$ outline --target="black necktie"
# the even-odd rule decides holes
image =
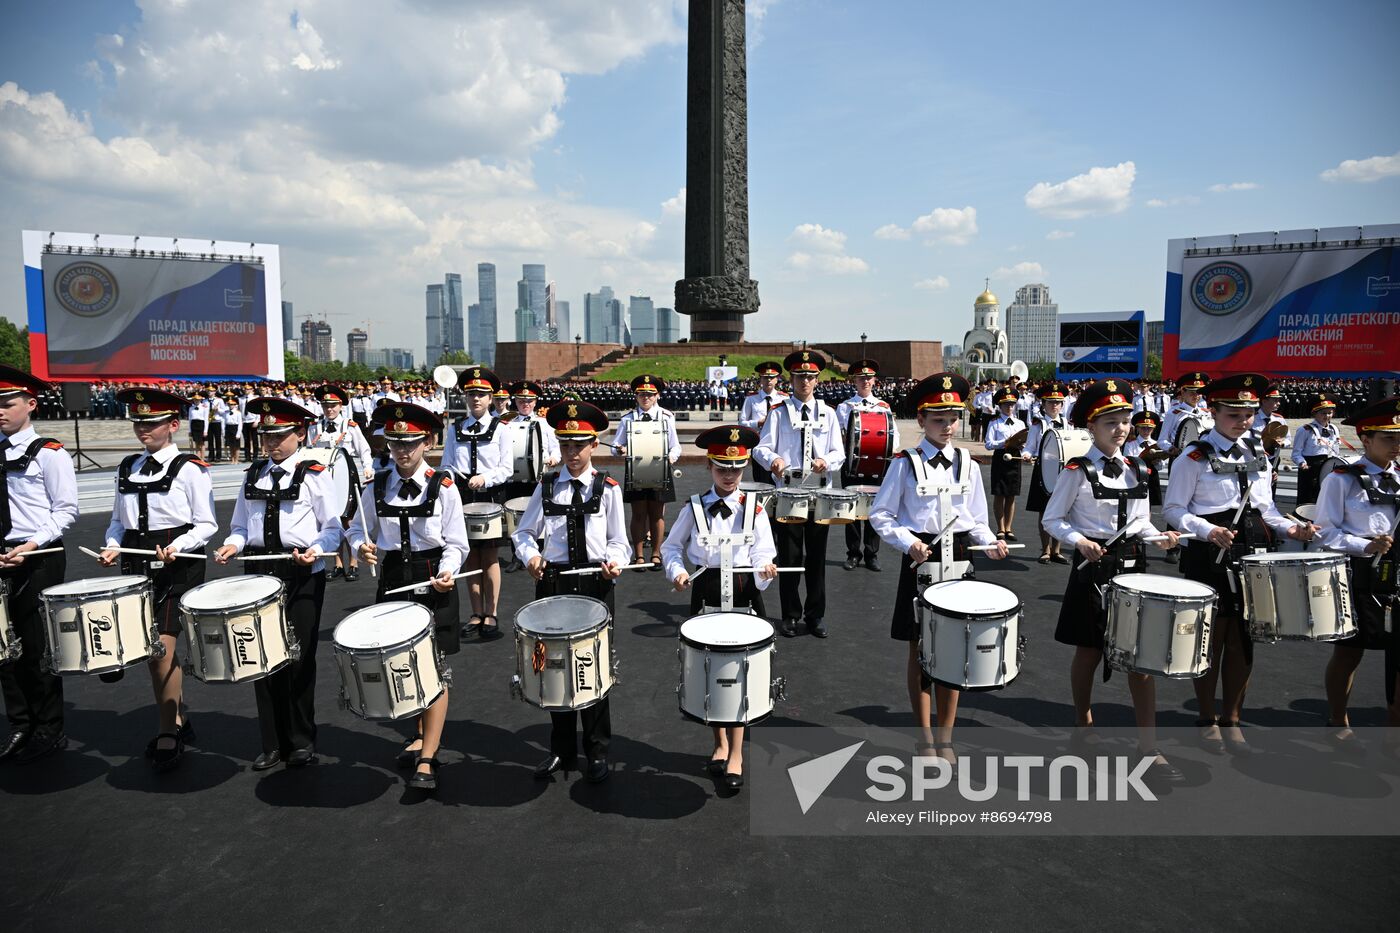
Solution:
[[[334,423],[328,417],[323,420],[323,430],[330,431],[334,429]]]
[[[571,499],[570,504],[573,506],[581,506],[584,502],[582,493],[583,487],[583,482],[577,478],[570,481],[571,487]]]
[[[1400,481],[1395,474],[1387,472],[1381,475],[1378,484],[1379,488],[1384,492],[1391,493],[1400,491]]]
[[[936,467],[951,468],[951,462],[944,454],[940,452],[927,461],[931,467]]]
[[[139,475],[150,476],[157,474],[161,469],[161,465],[154,456],[148,456],[145,462],[139,472]]]
[[[1242,459],[1246,458],[1246,451],[1239,444],[1233,444],[1225,453],[1226,456],[1236,456]]]
[[[1123,472],[1122,462],[1115,457],[1104,462],[1104,466],[1102,472],[1105,477],[1114,478],[1120,476]]]
[[[280,508],[281,498],[274,493],[265,501],[264,512],[263,546],[270,550],[281,550],[280,521],[281,512]],[[279,489],[281,479],[287,472],[284,468],[274,465],[269,471],[269,476],[271,480],[271,487],[274,491]]]
[[[722,499],[717,499],[708,507],[708,511],[711,516],[720,515],[727,520],[732,515],[732,511],[729,505]]]
[[[422,490],[419,484],[412,479],[404,479],[401,484],[396,498],[405,499],[411,499],[415,498],[420,494]]]
[[[804,404],[801,410],[801,421],[806,422],[810,421],[808,406]]]
[[[269,475],[272,481],[272,488],[276,489],[280,487],[281,478],[286,475],[287,471],[283,468],[279,466],[274,466],[269,470]],[[145,472],[144,467],[142,472]]]
[[[9,438],[5,438],[0,441],[0,539],[8,538],[12,525],[7,476],[8,464],[7,452],[13,445]]]
[[[649,414],[643,413],[639,419],[644,422],[648,422],[652,421],[652,416]]]
[[[571,508],[566,518],[566,541],[570,563],[576,566],[581,566],[588,563],[585,522],[586,516],[583,511],[583,482],[578,479],[571,479]]]

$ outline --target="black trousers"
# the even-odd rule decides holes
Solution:
[[[773,530],[779,566],[804,566],[804,574],[780,574],[778,581],[782,618],[814,621],[824,617],[826,604],[825,583],[825,565],[828,533],[830,526],[808,521],[804,523],[774,523]],[[805,580],[807,598],[805,608],[798,589]]]
[[[881,541],[867,520],[858,520],[845,525],[844,531],[847,557],[868,560],[875,558],[879,550]]]
[[[22,656],[0,666],[0,682],[11,731],[63,732],[63,690],[61,677],[43,670],[42,661],[47,648],[40,592],[47,587],[62,583],[66,572],[66,554],[59,553],[26,559],[18,568],[0,572],[0,578],[8,588],[8,607],[12,625],[22,644]],[[61,546],[61,541],[47,546]]]
[[[606,758],[612,733],[609,698],[605,697],[599,702],[585,709],[551,713],[550,751],[568,763],[577,760],[579,724],[581,720],[584,755],[590,761]],[[569,568],[561,566],[548,568],[544,577],[536,583],[535,599],[571,593],[588,596],[602,600],[607,607],[611,616],[614,612],[614,582],[603,579],[600,574],[585,574],[560,577],[557,571]]]
[[[246,423],[244,425],[243,447],[244,457],[251,463],[256,458],[258,453],[257,446],[257,432],[254,424]]]
[[[1328,459],[1326,455],[1304,457],[1309,469],[1296,471],[1297,481],[1295,506],[1316,503],[1319,494],[1322,477],[1318,475],[1321,464]]]
[[[285,610],[300,647],[300,658],[291,662],[272,674],[255,682],[255,693],[263,752],[280,752],[284,757],[296,749],[313,747],[316,735],[315,712],[316,659],[320,618],[326,582],[325,571],[312,573],[309,568],[298,567],[281,576],[287,591]]]

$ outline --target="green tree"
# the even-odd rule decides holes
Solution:
[[[287,350],[284,354],[284,375],[285,381],[291,382],[300,381],[305,378],[303,374],[303,359],[295,353]]]
[[[441,354],[434,365],[469,365],[473,363],[472,357],[464,351],[452,351],[445,354]]]
[[[17,328],[15,324],[7,318],[0,318],[0,363],[28,372],[32,372],[29,349],[29,332],[27,326],[23,329]]]
[[[1161,381],[1162,377],[1162,359],[1160,354],[1154,353],[1148,353],[1146,358],[1145,373],[1145,379],[1149,381]]]

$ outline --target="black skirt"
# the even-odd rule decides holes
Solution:
[[[994,450],[990,452],[993,458],[990,473],[990,492],[993,496],[1016,497],[1020,495],[1022,483],[1022,461],[1017,457],[1007,460],[1005,450]]]
[[[1099,590],[1121,573],[1145,572],[1146,547],[1138,540],[1116,545],[1099,561],[1085,565],[1081,571],[1078,566],[1084,560],[1076,551],[1071,557],[1071,568],[1054,635],[1055,640],[1063,644],[1104,650],[1107,616]]]
[[[1338,642],[1349,647],[1377,650],[1388,650],[1393,646],[1400,647],[1400,640],[1394,633],[1385,631],[1385,604],[1392,603],[1396,597],[1394,575],[1398,569],[1396,562],[1383,560],[1378,568],[1371,568],[1372,556],[1351,556],[1349,560],[1351,575],[1350,594],[1353,601],[1353,616],[1358,630],[1355,634]],[[1387,685],[1393,685],[1393,675],[1387,674]],[[1389,574],[1390,584],[1386,584],[1383,574]]]
[[[668,465],[663,487],[659,489],[643,489],[628,491],[624,486],[623,501],[627,503],[650,501],[655,501],[666,503],[675,501],[676,497],[672,467]]]
[[[911,561],[905,553],[900,556],[900,574],[898,581],[895,605],[891,621],[890,638],[905,642],[917,642],[921,636],[914,606],[914,602],[919,593],[916,570],[910,566]],[[953,544],[953,560],[958,561],[968,560],[970,556],[968,549],[971,538],[968,532],[954,533]],[[934,534],[917,534],[918,538],[926,543],[932,542]],[[968,579],[973,574],[969,570]]]
[[[180,597],[188,590],[205,582],[207,561],[188,559],[176,559],[159,568],[150,567],[155,558],[148,555],[122,554],[119,565],[122,573],[145,576],[152,581],[152,603],[159,634],[177,636],[182,630],[179,608]],[[193,526],[186,525],[173,528],[149,531],[144,533],[128,528],[121,538],[121,547],[149,549],[166,546]],[[190,552],[205,553],[204,546]]]
[[[1241,528],[1236,537],[1237,544],[1223,561],[1217,562],[1219,549],[1210,543],[1194,539],[1184,548],[1180,561],[1181,574],[1188,579],[1211,586],[1217,592],[1216,620],[1237,623],[1246,664],[1253,664],[1253,642],[1243,612],[1243,597],[1238,583],[1229,567],[1256,548],[1275,549],[1272,532],[1256,512],[1241,522]],[[1212,524],[1228,528],[1233,516],[1233,511],[1200,516]],[[1221,628],[1216,625],[1212,635]]]
[[[423,583],[428,592],[421,594],[411,591],[396,595],[396,599],[404,599],[420,604],[432,611],[434,619],[434,636],[438,650],[447,655],[455,654],[460,650],[458,589],[454,588],[446,593],[440,593],[425,581],[440,572],[440,561],[443,548],[414,551],[406,562],[402,551],[396,550],[382,552],[383,556],[376,594],[375,602],[386,602],[386,590],[414,583]]]
[[[1033,512],[1042,513],[1050,498],[1050,491],[1046,489],[1042,479],[1039,462],[1030,467],[1031,474],[1030,487],[1026,503],[1026,509]]]
[[[706,570],[702,576],[692,584],[690,610],[692,615],[699,615],[706,606],[717,608],[721,606],[721,576],[717,569]],[[766,616],[763,597],[750,573],[734,574],[734,591],[733,595],[734,611],[742,611],[747,607],[760,617]]]

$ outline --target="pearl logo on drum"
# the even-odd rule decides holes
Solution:
[[[250,657],[250,644],[256,640],[256,634],[251,627],[231,627],[231,631],[234,637],[236,662],[240,666],[248,666],[257,663]]]
[[[594,664],[594,657],[591,652],[581,652],[576,655],[577,662],[576,675],[576,690],[580,692],[592,690],[591,686],[588,682],[588,675]]]
[[[112,624],[111,618],[89,615],[87,619],[90,635],[92,655],[112,655],[112,651],[103,646],[103,633],[111,630]]]

